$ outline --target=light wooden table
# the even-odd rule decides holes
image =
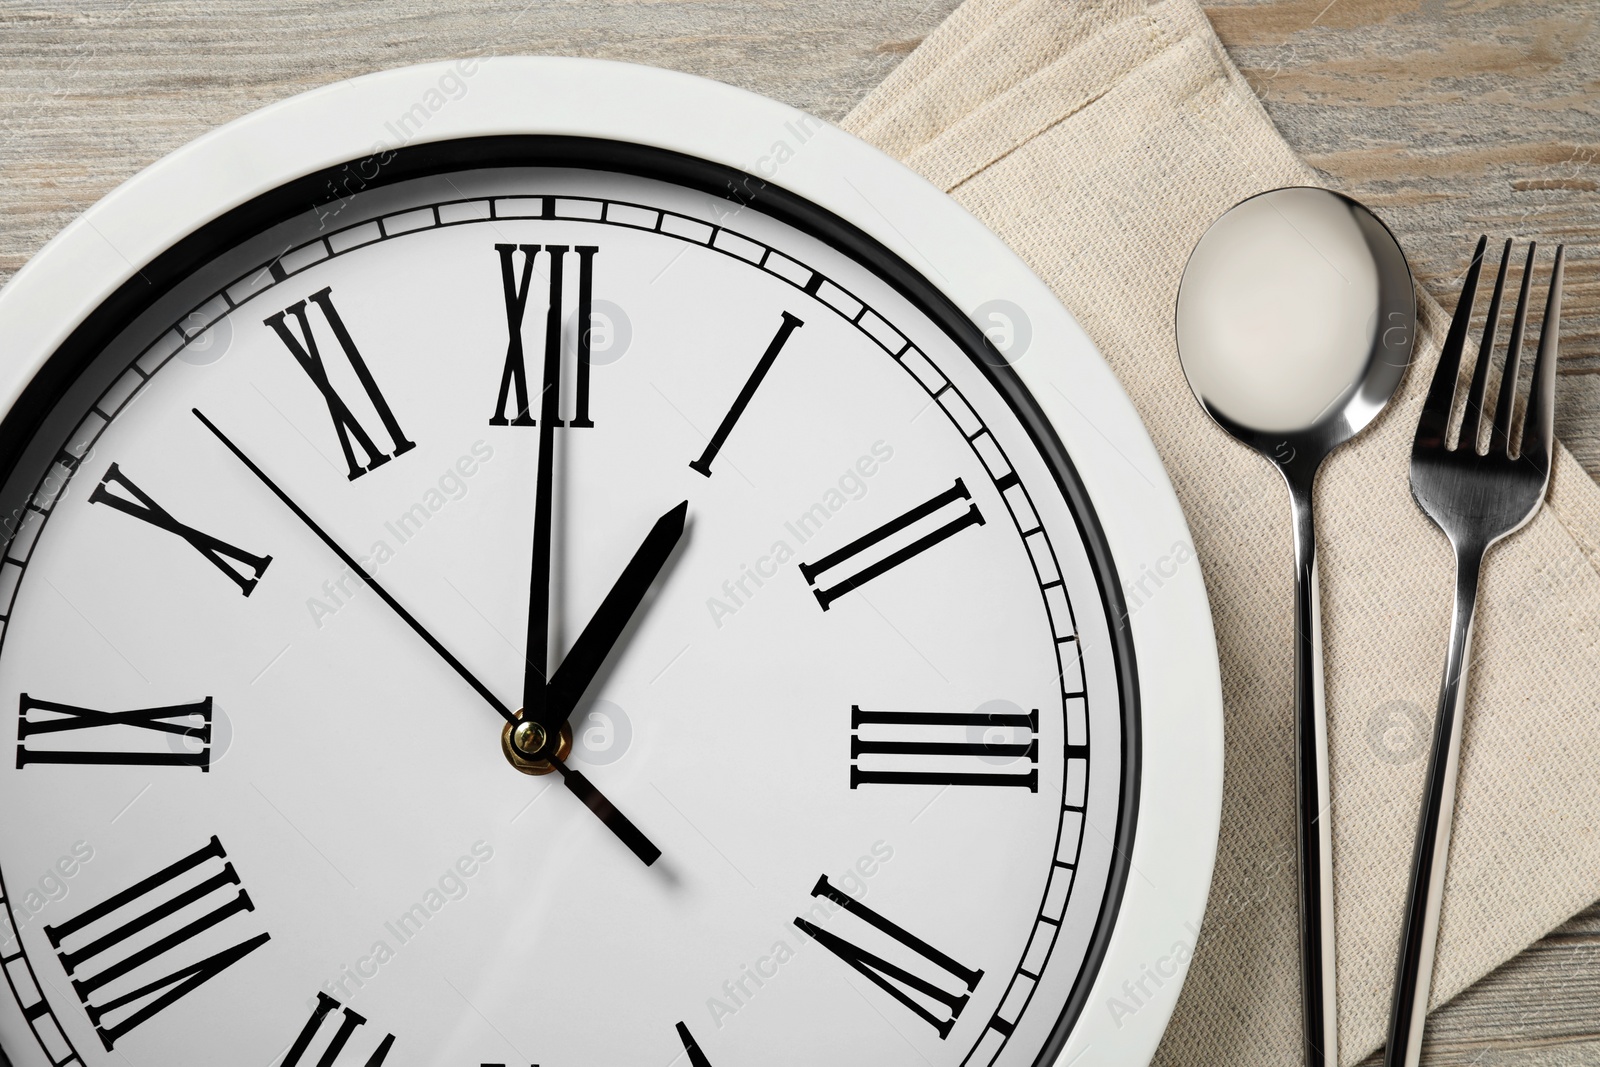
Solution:
[[[84,208],[143,166],[224,121],[301,90],[377,69],[463,54],[548,53],[591,55],[668,66],[732,82],[837,120],[954,8],[957,0],[523,0],[458,3],[411,0],[97,0],[57,5],[0,0],[0,282]],[[1220,0],[1206,5],[1222,37],[1290,142],[1337,185],[1373,206],[1397,232],[1421,280],[1448,308],[1478,232],[1569,243],[1558,431],[1591,474],[1600,476],[1600,9],[1592,0]],[[1439,1012],[1431,1025],[1428,1064],[1492,1067],[1600,1064],[1600,909],[1599,905],[1544,939]]]

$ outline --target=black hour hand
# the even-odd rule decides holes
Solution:
[[[685,528],[687,505],[685,500],[658,519],[551,678],[543,715],[538,717],[547,734],[553,737],[568,719],[629,622],[679,540]]]

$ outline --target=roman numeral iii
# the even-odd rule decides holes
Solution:
[[[593,264],[598,247],[590,246],[495,244],[499,257],[507,323],[508,341],[495,411],[488,423],[493,426],[537,426],[531,414],[522,334],[536,256],[543,248],[548,254],[549,275],[544,338],[543,384],[541,389],[539,417],[557,426],[593,428],[590,416],[591,329],[593,294]],[[569,424],[559,420],[562,363],[562,313],[565,257],[569,249],[577,254],[578,272],[576,357],[574,387],[574,414]],[[507,419],[507,404],[514,390],[516,406],[513,419]],[[522,256],[520,276],[516,268],[516,255],[519,251]]]
[[[326,1019],[334,1010],[340,1008],[340,1002],[319,991],[316,1006],[279,1067],[307,1067],[302,1061]],[[328,1044],[316,1062],[315,1067],[335,1067],[339,1057],[357,1029],[367,1022],[366,1018],[344,1006],[337,1028]],[[364,1067],[380,1067],[386,1059],[395,1040],[392,1033],[384,1036],[376,1049],[365,1062]]]
[[[1014,786],[1037,792],[1038,711],[1014,714],[875,711],[852,706],[850,786],[854,789],[863,784]],[[970,731],[997,728],[1027,731],[1026,739],[1001,743],[971,738]],[[868,757],[871,768],[860,766],[861,757]],[[1015,766],[1013,770],[1002,770],[1001,766]]]
[[[349,470],[348,478],[352,481],[415,447],[415,443],[407,439],[331,299],[331,287],[325,287],[307,298],[316,307],[361,385],[391,442],[390,451],[386,452],[378,447],[373,437],[352,412],[347,402],[332,385],[307,310],[308,301],[302,300],[267,318],[264,323],[273,329],[324,398]],[[364,454],[364,462],[358,463],[351,441],[352,435]]]
[[[800,564],[799,568],[824,611],[828,610],[834,601],[945,540],[964,528],[984,525],[985,521],[976,504],[971,504],[957,516],[857,571],[844,577],[828,588],[816,588],[818,577],[891,538],[950,504],[972,499],[962,479],[957,478],[951,488],[935,496],[812,564]]]
[[[983,975],[983,971],[969,969],[854,898],[832,886],[825,875],[816,882],[811,895],[842,907],[916,956],[924,972],[936,967],[947,985],[952,978],[966,990],[956,993],[866,950],[800,917],[794,920],[796,926],[937,1030],[941,1039],[946,1039]],[[808,912],[815,918],[826,919],[829,911],[820,905]],[[908,990],[921,995],[922,1000],[911,996]]]
[[[43,928],[106,1051],[131,1031],[238,962],[270,939],[264,932],[195,960],[207,932],[232,917],[254,910],[247,892],[229,890],[241,882],[217,837],[213,836],[206,846],[64,922]],[[124,945],[145,930],[170,916],[199,911],[203,901],[217,893],[227,894],[227,899],[173,931],[138,948]],[[133,976],[117,988],[138,982],[137,987],[96,1000],[96,993],[117,979]],[[185,874],[221,863],[219,871],[190,886]],[[149,899],[178,884],[189,885],[158,902]],[[155,978],[166,967],[176,968]]]
[[[212,711],[211,696],[196,703],[116,712],[106,712],[33,698],[22,692],[19,704],[17,768],[38,764],[150,766],[196,766],[203,772],[209,770]],[[75,750],[27,748],[27,739],[53,734],[98,729],[120,740],[146,736],[115,728],[126,727],[159,735],[162,749],[131,750]],[[173,751],[169,743],[172,735],[191,738],[202,743],[201,751]]]
[[[118,464],[112,463],[100,483],[96,485],[88,499],[90,504],[104,504],[185,540],[238,586],[243,595],[249,596],[273,557],[255,555],[179,521],[121,472]],[[111,485],[119,488],[126,496],[109,492]]]

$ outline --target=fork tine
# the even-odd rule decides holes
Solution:
[[[1460,369],[1460,362],[1479,278],[1487,239],[1486,235],[1480,237],[1463,283],[1462,289],[1419,420],[1415,443],[1419,447],[1444,448],[1450,414]]]
[[[1561,308],[1564,267],[1564,246],[1557,245],[1550,286],[1541,327],[1540,339],[1525,418],[1523,442],[1520,456],[1542,466],[1548,472],[1550,455],[1553,445],[1553,414],[1559,323]]]
[[[1513,240],[1507,239],[1504,245],[1476,361],[1470,383],[1459,434],[1459,446],[1477,450],[1488,372],[1492,359],[1504,286]]]
[[[1524,336],[1527,306],[1537,242],[1529,242],[1506,355],[1504,368],[1490,438],[1490,453],[1500,449],[1510,455],[1510,435],[1520,368],[1520,355]]]

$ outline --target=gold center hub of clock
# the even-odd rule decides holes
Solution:
[[[525,774],[540,775],[551,773],[556,767],[549,757],[549,738],[543,727],[533,721],[523,721],[523,712],[520,708],[516,713],[518,721],[506,723],[502,731],[502,749],[508,761],[515,768]],[[570,724],[563,724],[556,738],[553,754],[556,760],[565,761],[570,753],[573,740]]]

